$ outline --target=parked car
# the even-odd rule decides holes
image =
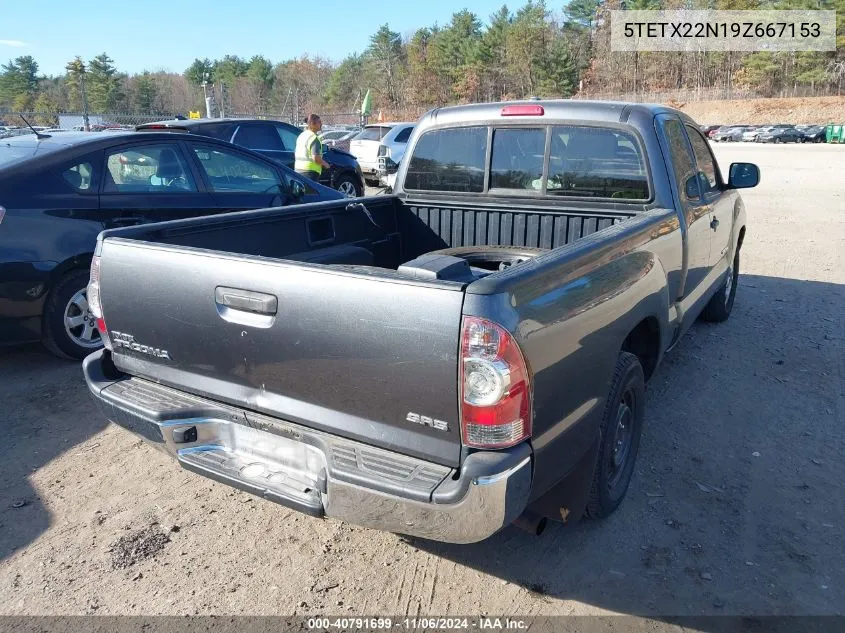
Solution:
[[[713,140],[717,142],[735,142],[743,140],[743,133],[754,130],[755,128],[748,126],[734,126],[716,132],[713,137]]]
[[[394,155],[400,157],[392,160],[398,163],[413,130],[414,123],[380,123],[365,126],[363,130],[350,141],[350,150],[357,159],[366,178],[375,184],[379,179],[379,157]]]
[[[411,123],[409,124],[397,124],[389,133],[384,136],[378,149],[378,160],[379,162],[377,176],[381,185],[388,176],[397,172],[399,164],[404,154],[409,139],[415,124]]]
[[[536,100],[442,108],[423,117],[411,137],[397,177],[395,195],[104,231],[98,239],[88,295],[107,347],[83,362],[85,381],[108,418],[164,450],[187,469],[305,513],[433,540],[463,543],[483,540],[511,523],[538,533],[548,521],[607,516],[621,503],[631,480],[646,412],[645,384],[666,354],[698,317],[726,321],[734,304],[747,215],[737,189],[757,185],[760,170],[750,163],[733,163],[724,180],[709,145],[690,117],[669,107],[601,102]]]
[[[296,126],[284,122],[260,119],[234,118],[232,119],[201,119],[164,121],[139,125],[136,129],[140,131],[162,130],[187,132],[212,137],[244,147],[260,153],[289,168],[294,169],[296,140],[302,130]],[[323,171],[319,183],[337,190],[347,197],[358,197],[364,195],[364,181],[360,166],[353,155],[338,148],[328,146],[324,154],[325,159],[332,167]]]
[[[713,139],[718,132],[726,130],[734,126],[727,125],[723,125],[725,126],[720,126],[710,130],[707,134],[708,139]]]
[[[352,138],[359,133],[360,130],[356,129],[342,129],[338,130],[330,130],[323,133],[320,136],[325,145],[348,152],[350,151],[350,143]]]
[[[806,138],[802,132],[792,127],[775,127],[765,132],[758,134],[755,140],[762,143],[787,143],[792,142],[801,143],[805,142]]]
[[[717,130],[723,126],[717,125],[702,125],[698,127],[705,136],[705,137],[710,138],[710,133]]]
[[[756,141],[757,137],[761,134],[766,132],[772,129],[772,126],[761,126],[757,127],[754,127],[746,131],[742,135],[741,140],[747,142]]]
[[[88,307],[85,288],[97,234],[107,228],[265,207],[341,199],[342,194],[312,182],[258,154],[216,140],[182,134],[141,133],[129,132],[107,134],[67,132],[39,140],[34,134],[6,139],[0,145],[0,345],[41,340],[54,354],[79,359],[102,345]]]
[[[805,142],[822,143],[826,142],[826,126],[820,126],[808,126],[801,130],[801,131],[805,138]]]

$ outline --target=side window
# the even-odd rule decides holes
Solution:
[[[61,173],[63,181],[79,192],[87,192],[92,189],[93,175],[93,165],[89,162],[84,162],[73,165],[65,170]]]
[[[716,164],[711,153],[708,145],[698,130],[690,126],[686,126],[688,135],[693,149],[699,171],[703,173],[702,183],[702,187],[706,194],[719,190],[719,178]]]
[[[141,145],[107,152],[106,166],[106,176],[103,190],[107,193],[124,192],[168,193],[181,192],[196,192],[197,189],[186,161],[177,145],[165,143],[150,145]]]
[[[284,149],[288,151],[295,151],[296,141],[299,134],[283,126],[274,126],[277,134],[280,139]]]
[[[519,129],[496,129],[493,133],[492,158],[490,188],[522,189],[539,191],[542,187],[542,180],[546,133],[544,129],[521,128]]]
[[[192,148],[199,161],[213,191],[224,192],[272,193],[281,184],[277,172],[267,164],[241,154],[207,146],[197,145]]]
[[[682,199],[691,200],[696,200],[700,197],[697,188],[688,190],[687,185],[690,178],[696,174],[695,166],[680,122],[674,119],[669,119],[664,122],[663,128],[668,140],[670,150],[672,166],[676,182]]]
[[[267,124],[248,124],[240,127],[237,132],[234,138],[234,144],[250,149],[259,150],[280,151],[284,149],[280,137],[274,130],[274,126]]]
[[[399,143],[407,143],[412,132],[413,132],[414,127],[408,127],[403,130],[397,134],[394,142]]]
[[[404,185],[405,189],[410,190],[481,193],[484,188],[484,176],[487,145],[487,128],[478,126],[427,131],[416,143],[409,164]]]

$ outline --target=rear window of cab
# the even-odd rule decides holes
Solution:
[[[533,127],[493,127],[492,142],[488,152],[488,126],[478,126],[432,130],[424,133],[416,143],[406,173],[404,188],[410,191],[485,193],[485,176],[489,174],[487,191],[495,193],[542,195],[557,197],[643,201],[650,199],[648,173],[640,143],[633,133],[618,128],[570,125],[540,126]]]

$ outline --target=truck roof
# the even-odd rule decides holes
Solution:
[[[680,116],[685,120],[692,121],[689,116],[677,109],[658,104],[562,99],[547,100],[543,99],[526,100],[454,106],[434,109],[425,114],[420,121],[419,126],[424,127],[475,122],[509,120],[515,123],[522,121],[540,122],[557,119],[562,120],[578,120],[613,123],[624,123],[634,114],[652,116],[663,113],[672,113]],[[523,111],[527,114],[503,115],[505,107],[517,112]],[[532,108],[537,110],[538,114],[528,114]]]

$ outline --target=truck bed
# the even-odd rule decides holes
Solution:
[[[480,278],[496,279],[496,266],[468,266],[464,260],[427,253],[445,248],[488,245],[555,249],[623,221],[627,214],[597,210],[589,215],[558,208],[522,210],[518,205],[418,204],[387,196],[285,209],[269,209],[105,231],[97,250],[103,261],[101,279],[105,321],[114,341],[114,365],[124,373],[214,400],[446,466],[460,464],[458,353],[465,290]]]
[[[268,209],[170,222],[105,232],[104,237],[118,237],[174,246],[182,246],[236,254],[292,260],[318,264],[344,264],[355,258],[340,246],[359,246],[373,253],[372,266],[395,270],[403,263],[429,252],[450,247],[491,245],[532,247],[554,249],[618,223],[634,215],[629,205],[623,210],[574,211],[561,207],[540,208],[509,203],[481,204],[426,203],[409,201],[392,196],[368,198],[353,202],[343,201],[308,205],[307,211],[300,208]]]

